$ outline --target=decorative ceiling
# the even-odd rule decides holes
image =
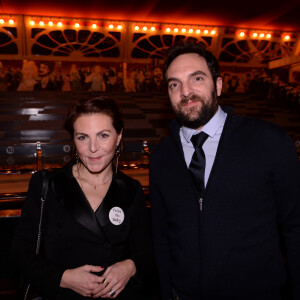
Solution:
[[[213,1],[187,0],[183,1],[173,0],[115,0],[111,1],[107,0],[91,0],[87,1],[77,0],[13,0],[0,0],[0,14],[14,14],[43,16],[104,19],[134,21],[188,24],[207,25],[263,29],[291,31],[300,31],[300,3],[298,0],[280,1],[276,0],[272,1],[251,0],[238,2],[234,0]]]

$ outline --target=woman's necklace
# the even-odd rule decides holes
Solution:
[[[98,186],[101,186],[107,184],[112,178],[113,173],[111,171],[110,177],[109,175],[108,179],[101,183],[97,184],[92,184],[89,182],[84,178],[80,175],[79,169],[79,165],[77,162],[77,170],[78,178],[81,182],[84,181],[89,185],[93,187],[95,188],[93,189],[97,189]]]

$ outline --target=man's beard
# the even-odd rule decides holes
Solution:
[[[187,98],[183,98],[177,106],[173,108],[176,116],[183,126],[194,129],[198,129],[208,123],[211,118],[213,117],[217,110],[218,106],[218,99],[215,88],[214,88],[211,94],[210,99],[206,99],[198,95],[194,94]],[[195,106],[191,107],[188,111],[184,112],[181,107],[186,104],[189,100],[194,101],[198,101],[202,103],[201,107]]]

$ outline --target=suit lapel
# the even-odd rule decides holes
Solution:
[[[128,195],[126,190],[126,186],[122,180],[118,179],[116,175],[115,175],[108,191],[99,209],[96,214],[98,219],[101,226],[105,226],[111,223],[108,216],[111,209],[115,207],[120,207],[123,211],[127,210],[128,204],[128,199],[127,201]]]
[[[109,189],[102,203],[96,212],[96,216],[101,227],[104,233],[111,243],[120,243],[126,236],[129,229],[129,223],[131,212],[132,203],[135,198],[136,189],[133,185],[129,183],[124,175],[120,173],[114,175],[113,180]],[[114,223],[111,214],[115,208],[121,212],[121,214],[124,218],[120,224]]]
[[[112,182],[107,193],[97,211],[94,213],[79,185],[72,174],[72,164],[70,164],[58,171],[53,178],[54,190],[57,198],[62,204],[67,212],[79,223],[97,235],[102,235],[104,234],[111,243],[119,243],[126,238],[127,232],[129,229],[129,222],[132,208],[133,209],[132,203],[135,199],[136,189],[135,185],[122,173],[114,174]],[[111,209],[120,208],[124,216],[124,219],[121,224],[115,225],[110,216]]]
[[[222,108],[227,114],[222,133],[219,142],[216,154],[210,174],[206,187],[206,193],[209,188],[214,177],[221,158],[222,157],[223,157],[222,153],[225,147],[228,150],[231,145],[225,142],[228,141],[228,136],[230,136],[232,132],[232,111],[230,108],[222,107]]]
[[[64,172],[59,172],[54,178],[54,184],[56,195],[60,200],[67,211],[73,216],[76,221],[97,235],[102,234],[102,231],[99,225],[96,217],[92,209],[84,195],[76,180],[72,174],[72,164],[66,166]]]

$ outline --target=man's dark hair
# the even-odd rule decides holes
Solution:
[[[49,71],[48,74],[52,73],[52,72],[54,68],[54,63],[53,62],[43,61],[40,63],[40,67],[42,64],[47,66]]]
[[[165,59],[164,70],[164,78],[166,81],[166,73],[170,65],[176,57],[180,56],[179,55],[191,53],[195,53],[204,58],[207,63],[209,69],[214,83],[216,86],[216,81],[219,76],[220,78],[220,69],[219,64],[215,56],[208,50],[207,50],[201,45],[195,42],[181,41],[180,42],[176,44],[172,47],[169,50]]]

